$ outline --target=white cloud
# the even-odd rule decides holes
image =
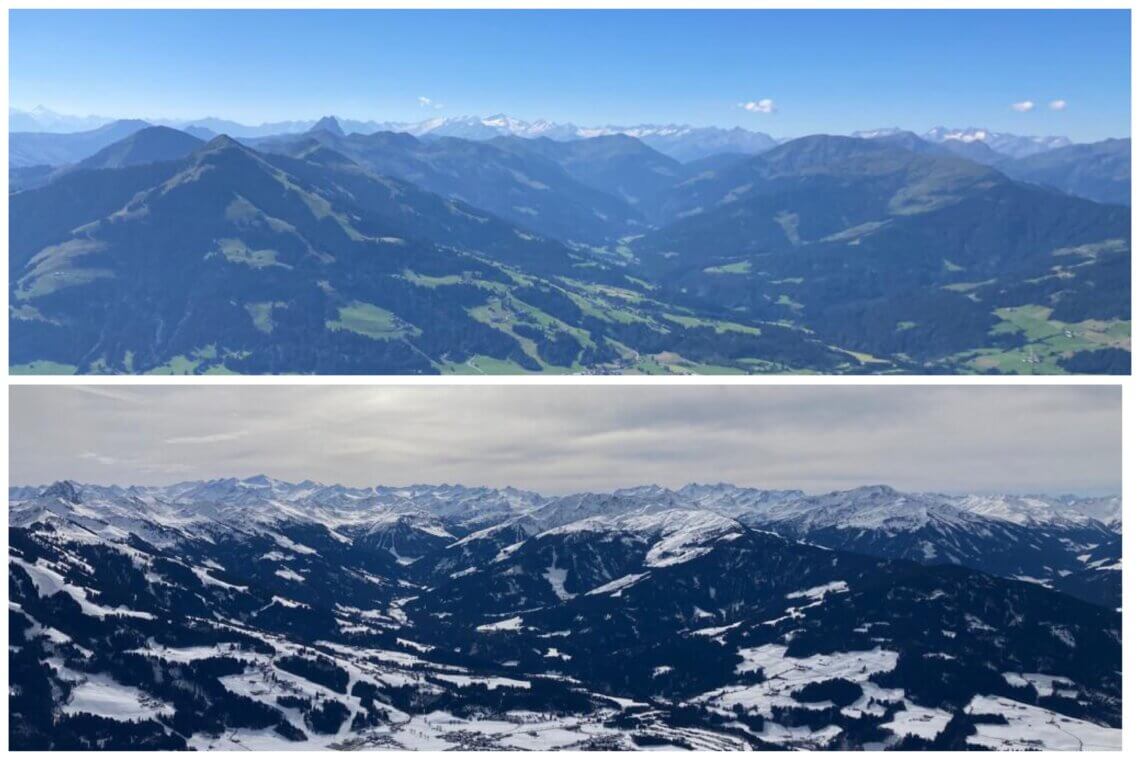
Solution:
[[[1048,105],[1051,110],[1057,111],[1061,111],[1067,109],[1067,101],[1060,99],[1055,99],[1057,100],[1050,101]]]
[[[181,436],[164,439],[166,444],[201,444],[216,443],[234,440],[242,437],[246,434],[245,431],[236,431],[232,432],[220,433],[197,436]]]
[[[115,458],[99,454],[95,452],[88,451],[80,454],[80,458],[84,459],[93,460],[104,465],[112,465],[116,464],[120,461]]]
[[[1016,102],[1010,106],[1013,110],[1024,113],[1030,111],[1035,107],[1035,102],[1028,100]]]
[[[432,108],[437,110],[442,109],[444,105],[424,96],[420,96],[416,99],[421,107]]]
[[[129,403],[143,403],[143,399],[126,391],[104,386],[68,386],[76,392],[83,393]]]
[[[754,101],[749,101],[738,103],[738,107],[750,112],[759,113],[773,113],[777,110],[773,100],[769,98],[766,98]]]

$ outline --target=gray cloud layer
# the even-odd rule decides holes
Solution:
[[[1121,412],[1119,388],[1108,386],[414,386],[135,386],[13,386],[10,391],[10,477],[13,484],[43,483],[63,478],[102,483],[163,484],[179,480],[256,474],[358,485],[456,482],[471,485],[514,486],[552,493],[604,489],[653,482],[672,487],[693,481],[823,491],[881,482],[909,490],[1119,493],[1121,474]]]

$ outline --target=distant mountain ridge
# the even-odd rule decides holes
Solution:
[[[327,117],[314,121],[300,120],[248,125],[229,120],[213,118],[182,120],[148,119],[149,123],[179,128],[201,137],[203,131],[215,134],[227,134],[236,138],[255,138],[307,132],[324,124],[343,130],[344,134],[370,134],[382,131],[401,132],[427,138],[454,137],[473,140],[488,140],[496,137],[511,136],[532,138],[541,137],[562,141],[623,134],[634,137],[678,160],[686,161],[726,152],[754,153],[773,147],[778,141],[765,133],[741,128],[697,127],[686,125],[654,125],[581,127],[570,123],[557,123],[545,120],[526,121],[501,114],[485,117],[438,117],[416,122],[382,121],[365,121]],[[38,123],[34,114],[10,111],[11,132],[21,135],[39,132],[64,133],[59,119]],[[18,157],[22,165],[41,163],[37,156],[20,153]],[[111,121],[95,119],[94,123],[100,127]]]
[[[970,143],[977,142],[984,143],[997,152],[1016,158],[1022,158],[1026,156],[1068,146],[1072,144],[1069,138],[1061,136],[1024,136],[992,131],[980,127],[952,128],[938,126],[931,129],[923,135],[928,140],[939,143],[952,142]]]
[[[622,134],[637,138],[649,146],[683,162],[728,152],[759,153],[791,138],[778,139],[762,131],[741,127],[695,126],[687,124],[656,124],[583,126],[568,122],[560,123],[544,119],[526,120],[499,113],[488,116],[437,116],[418,121],[382,121],[339,118],[335,120],[346,133],[370,134],[379,131],[405,132],[420,137],[454,137],[476,140],[486,140],[504,136],[532,138],[543,137],[558,141]],[[935,126],[921,135],[933,143],[983,144],[1005,157],[1020,158],[1071,145],[1073,141],[1063,136],[1023,136],[976,127],[954,128]],[[250,125],[213,117],[187,120],[146,119],[151,123],[183,129],[203,138],[202,130],[215,134],[228,134],[237,138],[253,138],[310,131],[319,121],[293,120]],[[66,117],[42,108],[31,112],[10,109],[10,132],[64,132],[99,127],[114,120],[100,117]],[[864,137],[889,134],[899,127],[856,131],[853,136]]]
[[[388,560],[436,571],[455,563],[454,555],[489,558],[518,542],[566,532],[623,533],[634,527],[681,520],[730,532],[735,523],[821,546],[890,559],[904,559],[928,565],[956,565],[1055,589],[1113,609],[1121,605],[1122,514],[1120,497],[906,494],[881,484],[810,496],[798,490],[767,490],[723,484],[690,484],[676,490],[653,485],[550,497],[521,489],[431,485],[349,487],[312,482],[291,483],[262,476],[184,482],[166,486],[100,486],[61,481],[48,486],[10,487],[10,526],[26,527],[43,521],[76,524],[99,535],[115,536],[127,531],[161,545],[184,540],[207,540],[238,530],[318,529],[383,548]]]
[[[691,484],[676,490],[650,485],[599,493],[546,496],[516,489],[470,488],[457,485],[352,488],[311,482],[293,483],[260,477],[187,482],[164,487],[109,487],[60,482],[47,487],[10,488],[11,524],[25,526],[44,517],[44,504],[73,504],[87,520],[106,522],[107,528],[145,530],[151,537],[170,528],[191,536],[216,532],[217,527],[290,524],[317,525],[338,533],[387,535],[398,527],[402,539],[388,545],[395,557],[431,555],[467,535],[461,545],[481,535],[530,536],[588,523],[593,531],[666,512],[707,514],[817,544],[891,558],[903,558],[930,564],[956,564],[1046,585],[1063,582],[1071,593],[1110,606],[1119,605],[1119,572],[1105,572],[1079,558],[1099,547],[1111,547],[1122,531],[1120,497],[977,495],[954,496],[900,492],[882,484],[812,496],[797,491],[742,488],[726,484]],[[1086,589],[1069,576],[1087,571]],[[54,506],[47,509],[65,518]]]
[[[560,503],[608,503],[618,512],[622,503],[657,503],[671,507],[714,508],[736,517],[751,512],[761,514],[784,505],[842,498],[846,507],[859,511],[861,503],[884,498],[894,503],[893,514],[905,514],[913,506],[905,499],[920,499],[912,505],[938,503],[988,519],[1018,524],[1065,524],[1098,522],[1119,530],[1123,520],[1120,496],[1084,497],[1067,494],[1050,496],[1039,494],[970,494],[948,495],[926,492],[902,492],[885,485],[873,485],[815,495],[799,490],[775,490],[726,484],[691,483],[675,490],[654,484],[620,488],[610,492],[584,492],[553,496],[527,490],[448,484],[381,485],[356,487],[310,481],[291,482],[258,475],[244,478],[184,481],[165,486],[135,486],[101,485],[64,480],[45,485],[14,485],[9,488],[9,499],[21,500],[43,495],[62,496],[71,500],[134,498],[178,504],[208,503],[238,505],[264,499],[303,505],[336,504],[357,510],[404,505],[443,511],[442,515],[461,515],[484,510],[488,502],[518,511]],[[887,511],[872,518],[876,525],[888,520]],[[839,502],[829,501],[833,506],[817,512],[826,517]]]
[[[1016,159],[1000,161],[994,165],[1012,178],[1056,188],[1068,194],[1110,204],[1131,205],[1131,139],[1113,139],[1090,144],[1070,145]]]
[[[1128,209],[1067,196],[1053,188],[1014,181],[1000,171],[904,132],[864,139],[829,135],[801,137],[764,153],[707,170],[675,186],[658,199],[655,229],[630,243],[642,266],[670,291],[714,301],[736,312],[799,320],[840,345],[856,344],[872,356],[903,355],[927,361],[937,353],[962,355],[974,345],[995,345],[994,318],[1006,313],[999,308],[1049,302],[1053,318],[1060,319],[1090,292],[1106,299],[1123,296],[1106,309],[1129,319],[1128,297],[1116,284],[1126,281],[1127,256],[1108,255],[1093,267],[1077,267],[1056,279],[1058,257],[1093,241],[1128,240]],[[980,371],[1004,362],[987,356],[968,361]],[[1096,283],[1076,287],[1087,275]],[[1045,286],[1051,296],[1031,292]]]
[[[97,128],[113,121],[114,119],[97,115],[77,116],[58,113],[42,105],[38,105],[30,110],[26,110],[9,107],[9,132],[47,132],[62,133],[83,131]]]
[[[94,154],[110,145],[152,125],[142,120],[129,119],[111,122],[89,130],[69,133],[9,133],[9,164],[12,168],[42,165],[58,166],[76,163]]]
[[[176,129],[160,126],[154,126],[141,129],[120,141],[79,162],[74,168],[79,169],[113,169],[144,164],[181,159],[205,144],[203,140]]]
[[[400,132],[381,131],[366,135],[355,133],[346,136],[334,117],[326,117],[304,134],[244,140],[260,151],[295,156],[307,153],[311,139],[380,175],[396,177],[443,196],[467,202],[541,234],[569,242],[600,243],[609,238],[641,232],[646,228],[639,212],[626,199],[578,173],[567,171],[567,165],[540,151],[505,150],[497,141],[475,141],[454,137],[423,139]],[[630,139],[631,143],[653,156],[639,157],[644,164],[662,157]],[[540,140],[551,145],[589,147],[590,141],[559,143]]]

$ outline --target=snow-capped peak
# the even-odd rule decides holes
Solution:
[[[380,486],[357,488],[306,481],[294,483],[259,476],[185,482],[167,486],[101,486],[62,481],[46,487],[12,487],[9,492],[12,515],[19,511],[28,520],[40,509],[106,524],[128,526],[146,520],[175,530],[210,523],[244,526],[291,521],[323,525],[330,530],[367,530],[367,526],[406,517],[406,522],[429,532],[459,536],[491,526],[526,520],[535,530],[609,528],[644,530],[677,519],[694,520],[693,514],[706,515],[711,524],[726,525],[739,521],[750,526],[785,528],[798,535],[821,529],[852,529],[907,533],[933,525],[981,532],[996,524],[1080,526],[1101,526],[1120,532],[1121,502],[1119,497],[1092,498],[978,494],[961,496],[902,492],[882,484],[812,496],[796,491],[743,488],[726,483],[688,485],[676,490],[653,485],[551,497],[528,491],[449,485]]]
[[[887,127],[867,130],[854,131],[851,136],[863,139],[873,139],[892,136],[905,131],[898,127]]]
[[[966,512],[942,499],[921,494],[906,494],[884,485],[873,485],[790,501],[775,506],[762,516],[762,524],[789,526],[799,533],[828,528],[870,530],[879,530],[891,532],[911,532],[924,527],[933,521],[944,524],[961,524],[970,518]]]
[[[683,563],[699,557],[711,551],[713,543],[719,540],[730,540],[743,534],[746,530],[739,522],[706,510],[690,509],[669,509],[661,511],[614,515],[596,516],[557,527],[540,534],[538,538],[584,533],[630,533],[648,538],[653,543],[645,555],[645,566],[650,567],[663,567]]]
[[[980,127],[950,128],[939,126],[929,130],[922,136],[929,141],[939,143],[950,141],[966,143],[980,142],[985,144],[996,152],[1019,158],[1070,145],[1072,141],[1062,136],[1023,136],[999,132]]]
[[[937,142],[951,141],[970,142],[984,142],[990,137],[990,133],[986,130],[972,127],[964,129],[949,129],[942,127],[935,127],[927,132],[926,137]]]
[[[57,498],[65,502],[72,503],[78,503],[80,500],[80,495],[79,486],[73,482],[68,480],[64,480],[55,482],[43,491],[43,496]]]

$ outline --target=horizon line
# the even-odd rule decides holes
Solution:
[[[912,128],[891,124],[856,129],[849,132],[813,132],[779,135],[758,127],[672,121],[627,123],[610,122],[585,124],[576,120],[558,121],[543,117],[527,118],[515,116],[505,111],[498,111],[485,115],[471,113],[429,116],[420,120],[348,116],[327,112],[320,116],[258,121],[254,123],[219,115],[208,115],[195,117],[177,116],[109,116],[98,114],[84,115],[60,112],[40,104],[31,108],[19,107],[9,103],[9,116],[14,111],[30,115],[41,108],[57,116],[72,119],[100,120],[104,123],[94,127],[61,132],[39,132],[45,134],[73,134],[87,131],[120,121],[144,121],[156,126],[176,124],[187,127],[211,120],[222,121],[253,129],[290,124],[310,123],[310,127],[323,119],[332,118],[339,124],[346,121],[378,125],[419,125],[438,120],[478,120],[482,122],[500,116],[529,124],[546,123],[554,127],[574,127],[580,129],[634,129],[642,127],[736,130],[767,136],[778,141],[786,141],[816,134],[826,134],[840,136],[855,136],[862,132],[889,130],[914,133],[920,137],[938,129],[957,131],[981,130],[995,134],[1006,134],[1029,138],[1070,138],[1061,132],[1034,134],[997,130],[973,124],[951,127],[946,125],[953,122],[945,121],[924,128]],[[1098,142],[1110,139],[1130,139],[1130,132],[1123,137],[1106,136],[1089,142]],[[25,130],[12,130],[9,124],[9,132],[29,132]]]
[[[807,496],[816,496],[878,488],[886,488],[898,493],[937,496],[993,495],[1027,497],[1040,496],[1087,498],[1122,498],[1122,486],[1102,492],[1091,489],[1083,494],[1079,490],[1065,489],[1055,491],[987,490],[922,489],[916,490],[900,489],[888,483],[869,481],[856,486],[818,491],[813,491],[803,487],[779,488],[736,484],[728,481],[708,482],[690,481],[681,486],[668,486],[643,482],[606,489],[592,489],[552,493],[530,488],[509,485],[499,486],[480,484],[415,482],[399,485],[381,483],[357,486],[337,482],[329,483],[308,479],[293,481],[258,473],[244,477],[228,476],[192,478],[154,485],[85,482],[71,478],[58,478],[49,483],[31,484],[9,484],[9,489],[49,489],[56,485],[65,483],[80,487],[162,489],[190,483],[212,483],[224,481],[248,482],[252,480],[263,479],[290,486],[299,486],[306,483],[322,488],[369,489],[406,489],[418,487],[476,489],[495,491],[515,490],[542,496],[609,495],[622,491],[655,488],[674,493],[691,486],[706,487],[722,486],[740,490],[750,490],[764,492],[799,492]]]

